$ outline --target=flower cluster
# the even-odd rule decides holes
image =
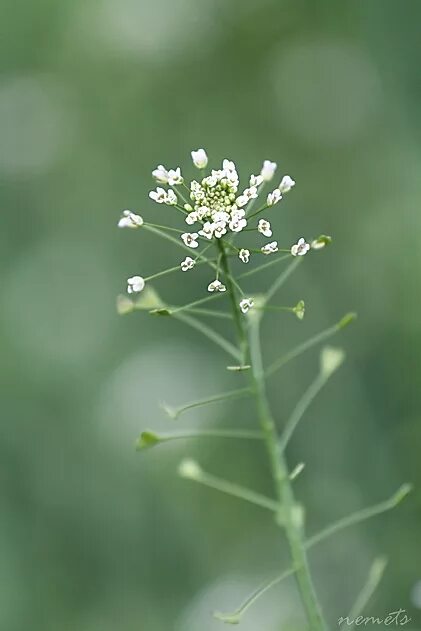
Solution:
[[[151,173],[159,186],[149,193],[149,197],[157,203],[174,207],[183,213],[185,223],[193,229],[179,232],[180,244],[186,249],[197,250],[195,257],[187,256],[180,264],[180,271],[185,272],[193,269],[199,260],[205,260],[201,252],[215,243],[218,255],[214,261],[207,259],[215,271],[217,277],[206,285],[209,292],[226,292],[226,285],[221,282],[219,277],[224,271],[220,269],[221,261],[221,247],[228,256],[237,256],[242,263],[247,264],[254,253],[266,256],[280,252],[289,252],[293,256],[302,256],[308,252],[311,246],[315,249],[322,247],[325,243],[319,240],[311,245],[302,238],[287,249],[280,250],[276,240],[261,244],[257,248],[237,246],[233,243],[237,234],[244,232],[253,232],[268,240],[273,234],[271,223],[265,218],[256,218],[260,213],[271,208],[282,200],[283,196],[294,187],[295,181],[288,175],[283,176],[278,186],[267,194],[261,207],[253,213],[255,203],[264,186],[273,179],[277,168],[276,162],[265,160],[259,174],[250,175],[246,188],[240,188],[240,180],[235,163],[225,158],[220,169],[213,169],[201,178],[193,179],[187,184],[180,167],[168,169],[162,164],[157,166]],[[125,210],[117,226],[124,228],[138,228],[142,226],[148,226],[138,214]],[[202,171],[208,166],[208,156],[203,148],[191,152],[193,165]],[[142,291],[148,278],[134,276],[128,279],[128,294]],[[253,305],[253,299],[242,296],[239,306],[242,312],[246,313]],[[206,245],[200,250],[201,243]]]

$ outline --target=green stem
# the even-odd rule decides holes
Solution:
[[[247,340],[243,324],[244,318],[239,307],[239,302],[237,296],[237,289],[236,285],[233,281],[230,271],[228,259],[223,242],[218,239],[218,247],[221,257],[221,265],[224,272],[227,289],[230,298],[234,322],[236,327],[242,360],[242,364],[247,364]]]
[[[280,448],[278,434],[270,409],[266,395],[265,380],[261,357],[258,321],[250,329],[250,346],[252,370],[252,375],[257,403],[257,408],[269,455],[279,506],[282,511],[282,521],[287,539],[293,566],[297,568],[296,577],[298,586],[311,631],[325,631],[326,627],[310,573],[303,537],[302,526],[297,516],[297,505],[294,495],[285,458]]]
[[[313,584],[308,564],[302,529],[302,525],[297,517],[298,507],[294,495],[285,458],[280,448],[278,433],[271,412],[266,394],[265,377],[260,349],[259,314],[250,314],[250,327],[249,332],[250,346],[248,350],[247,337],[245,331],[244,319],[239,311],[233,286],[228,282],[229,275],[229,264],[221,243],[222,262],[227,278],[227,288],[230,293],[234,319],[236,323],[240,345],[244,347],[245,355],[250,351],[251,367],[251,388],[256,400],[257,411],[268,453],[277,497],[279,522],[284,528],[288,543],[293,566],[297,569],[295,574],[302,601],[311,631],[326,631],[326,626]]]

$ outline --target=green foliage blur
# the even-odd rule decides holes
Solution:
[[[413,0],[319,0],[2,0],[0,7],[0,191],[3,228],[0,233],[1,278],[0,571],[0,630],[10,631],[213,631],[223,626],[211,616],[212,610],[233,610],[255,586],[289,566],[284,541],[266,512],[177,478],[176,467],[183,456],[196,457],[207,470],[267,494],[272,493],[265,453],[254,443],[180,441],[138,454],[133,445],[141,430],[169,431],[175,427],[158,403],[176,404],[237,386],[238,376],[225,370],[226,358],[203,337],[176,321],[137,313],[123,318],[116,314],[115,301],[129,275],[148,275],[179,262],[181,251],[142,232],[116,230],[119,213],[127,207],[160,224],[172,212],[149,201],[152,169],[160,162],[193,173],[189,151],[204,146],[215,165],[225,156],[235,160],[243,177],[271,158],[298,183],[271,215],[276,236],[284,248],[303,235],[332,234],[333,246],[307,259],[279,295],[279,305],[306,301],[306,317],[302,323],[289,314],[269,314],[264,330],[267,361],[355,309],[360,319],[333,342],[346,349],[347,361],[319,396],[291,442],[289,464],[307,463],[295,487],[306,507],[308,533],[349,512],[389,497],[405,480],[415,484],[415,492],[397,510],[338,535],[310,553],[317,587],[333,629],[339,616],[347,614],[376,555],[389,556],[388,572],[366,613],[381,616],[400,608],[408,610],[414,629],[420,626],[421,589],[420,548],[421,343],[420,304],[421,162],[420,3]],[[303,630],[305,626],[291,579],[267,594],[243,620],[243,631]],[[281,370],[270,390],[280,426],[317,371],[317,350]],[[234,402],[186,414],[177,427],[256,426],[249,402]],[[162,277],[154,285],[161,295],[179,304],[200,297],[208,276],[203,269],[194,275]],[[273,277],[273,272],[250,278],[250,291],[264,289]]]

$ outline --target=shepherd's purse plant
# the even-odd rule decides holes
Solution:
[[[190,152],[199,176],[187,184],[180,168],[168,169],[160,164],[152,173],[158,187],[148,194],[152,200],[179,214],[180,229],[147,221],[135,212],[125,209],[118,223],[119,228],[135,229],[166,240],[184,252],[184,257],[171,268],[146,276],[136,274],[127,279],[127,295],[118,296],[118,311],[122,314],[143,310],[157,316],[174,317],[204,335],[231,358],[227,370],[239,372],[241,387],[176,407],[164,406],[170,417],[177,418],[187,410],[243,397],[254,398],[257,427],[253,430],[239,427],[177,433],[159,434],[151,430],[142,431],[137,446],[141,451],[175,439],[209,437],[220,439],[261,441],[265,445],[273,479],[273,497],[266,497],[252,490],[205,472],[197,461],[187,458],[180,463],[178,471],[182,477],[254,504],[269,512],[285,536],[290,552],[291,566],[256,589],[231,613],[214,612],[215,617],[225,623],[238,624],[246,612],[261,595],[289,576],[295,578],[310,631],[325,631],[327,627],[308,564],[308,550],[341,530],[393,508],[408,494],[410,486],[405,484],[389,499],[345,517],[307,538],[305,531],[305,509],[295,496],[294,481],[304,468],[304,463],[299,463],[290,470],[287,463],[286,450],[292,435],[315,397],[344,360],[343,350],[326,346],[321,349],[319,372],[297,403],[291,415],[281,429],[276,422],[266,393],[267,381],[274,378],[285,365],[335,335],[354,320],[356,314],[348,313],[331,326],[286,352],[267,366],[262,360],[260,334],[262,319],[267,311],[290,312],[300,320],[305,316],[305,305],[303,299],[294,305],[280,305],[273,301],[282,285],[303,260],[330,245],[331,237],[324,235],[308,240],[301,236],[292,244],[282,247],[273,236],[270,215],[296,185],[288,174],[282,177],[278,186],[263,195],[264,188],[275,178],[276,164],[266,159],[259,173],[251,175],[246,188],[241,190],[236,165],[226,158],[220,168],[206,173],[208,157],[204,149]],[[166,274],[193,275],[197,266],[204,266],[209,272],[208,283],[198,289],[202,294],[186,305],[168,304],[161,299],[151,284]],[[374,560],[366,582],[350,610],[350,619],[354,620],[361,613],[383,574],[386,563],[382,557]],[[251,276],[282,265],[286,266],[266,290],[255,295],[245,288]],[[234,342],[208,324],[212,319],[225,320],[231,325]],[[226,302],[226,310],[208,308]]]

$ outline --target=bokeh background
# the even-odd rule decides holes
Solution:
[[[2,0],[0,7],[1,36],[0,111],[1,278],[0,573],[0,628],[9,631],[213,631],[221,627],[210,612],[234,608],[250,590],[288,565],[284,542],[264,512],[177,478],[176,467],[183,455],[196,457],[208,470],[266,493],[272,492],[264,452],[254,444],[184,441],[140,454],[133,447],[141,429],[172,430],[159,402],[177,403],[237,386],[238,377],[225,371],[226,358],[198,334],[178,322],[137,313],[123,318],[116,314],[115,300],[131,274],[148,275],[180,260],[180,251],[141,232],[115,229],[121,210],[128,207],[151,220],[168,221],[169,212],[148,200],[152,169],[159,163],[182,166],[192,177],[189,150],[204,146],[215,166],[225,156],[236,160],[242,175],[257,171],[266,157],[297,180],[297,187],[271,215],[279,242],[286,246],[302,235],[332,234],[335,244],[320,255],[309,257],[284,288],[278,303],[291,304],[304,297],[308,311],[302,324],[287,314],[268,318],[264,331],[268,360],[355,309],[360,319],[334,341],[346,349],[347,361],[316,401],[290,445],[290,464],[303,460],[307,468],[295,485],[308,510],[307,527],[310,533],[340,516],[390,496],[405,480],[420,488],[420,279],[421,125],[420,38],[421,4],[415,0],[354,0],[350,2],[295,0]],[[330,625],[347,613],[376,555],[387,554],[390,563],[380,590],[366,611],[376,616],[404,607],[412,618],[411,629],[421,626],[420,503],[418,490],[397,510],[341,534],[312,551],[311,562]],[[302,630],[304,626],[292,580],[270,591],[243,620],[244,631]],[[270,394],[280,425],[317,370],[318,350],[280,371]],[[185,415],[178,427],[254,426],[248,403],[235,402]],[[161,278],[154,286],[163,296],[181,304],[198,297],[207,278],[199,269],[197,275]],[[273,278],[273,273],[254,277],[249,291],[259,291]]]

